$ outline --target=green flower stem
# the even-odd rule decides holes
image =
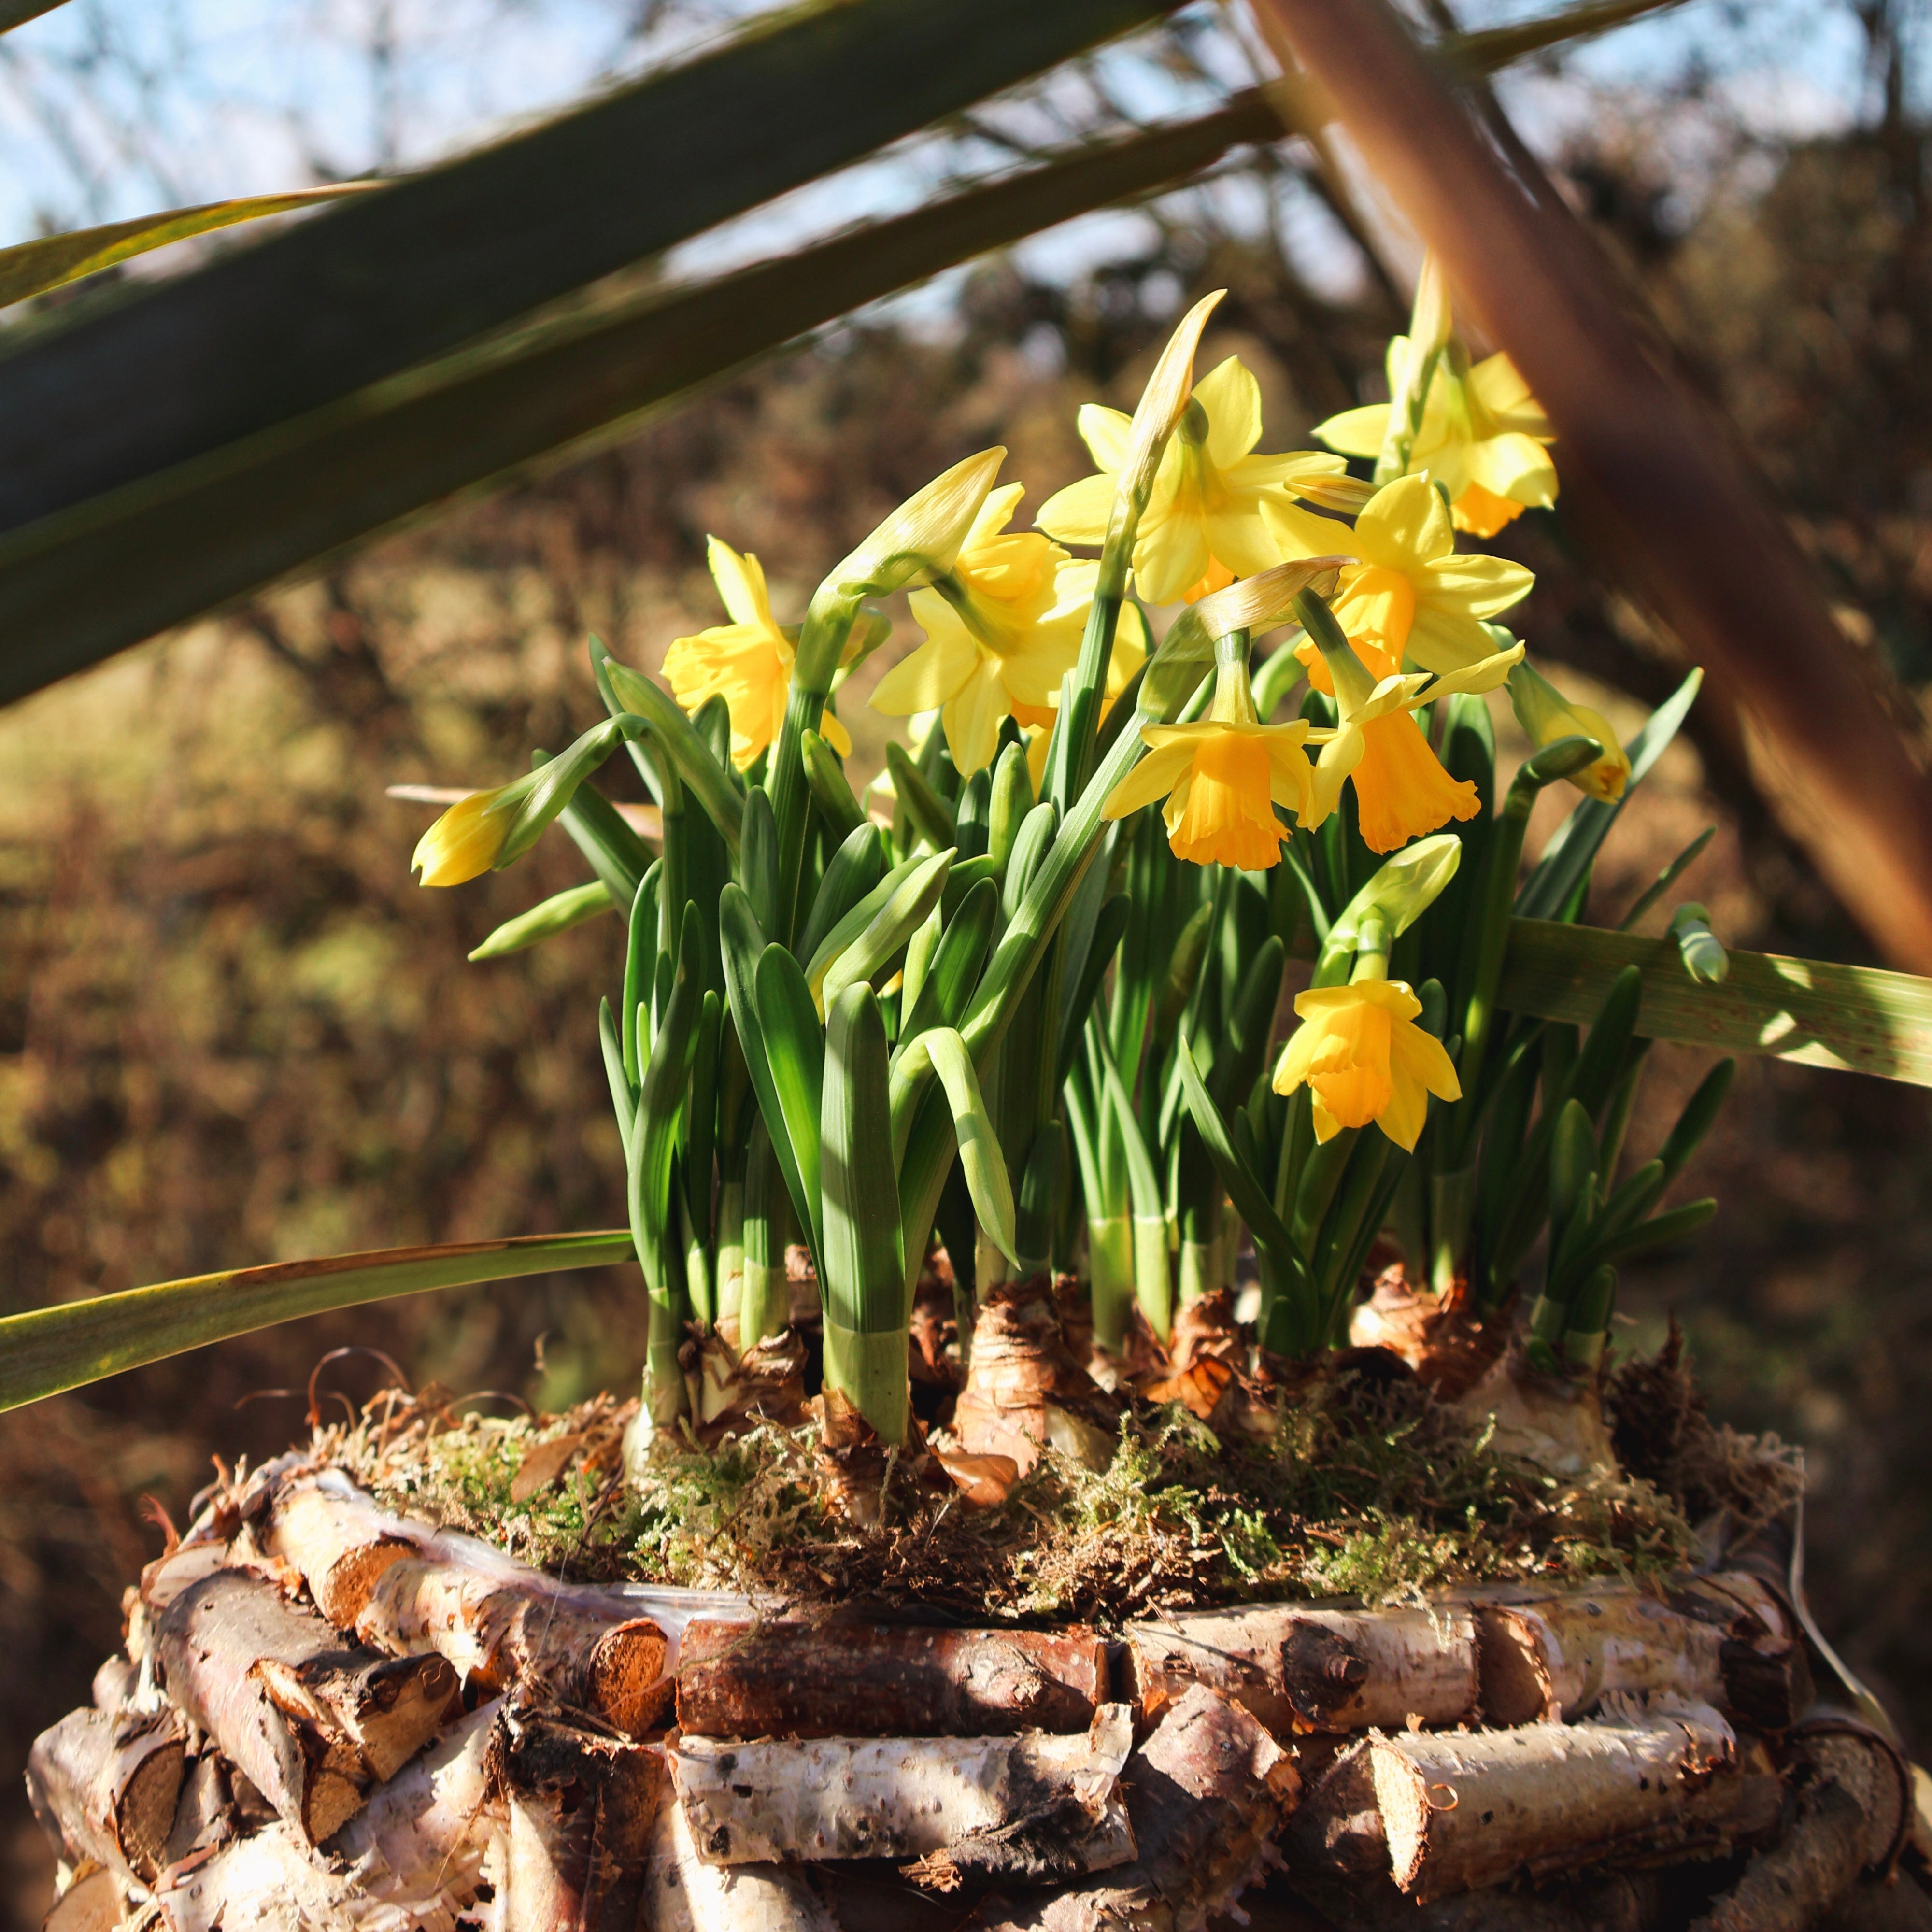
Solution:
[[[821,589],[808,605],[795,655],[790,689],[778,739],[772,755],[766,782],[777,830],[777,899],[770,938],[786,944],[796,938],[796,900],[812,809],[810,788],[804,763],[804,734],[820,730],[826,703],[847,641],[862,606],[860,598]]]
[[[1088,1220],[1088,1268],[1095,1340],[1097,1345],[1118,1354],[1127,1333],[1135,1299],[1133,1224],[1130,1216],[1120,1215]]]

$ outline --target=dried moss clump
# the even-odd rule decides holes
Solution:
[[[1112,1460],[1098,1472],[1052,1450],[999,1508],[972,1510],[924,1458],[908,1459],[891,1472],[881,1525],[860,1530],[834,1513],[818,1460],[815,1431],[764,1426],[716,1450],[661,1441],[640,1487],[622,1481],[620,1440],[631,1409],[604,1396],[560,1417],[514,1420],[448,1414],[430,1400],[379,1400],[356,1428],[321,1431],[314,1445],[390,1507],[481,1536],[527,1562],[580,1581],[634,1580],[742,1591],[788,1600],[916,1605],[960,1618],[1118,1622],[1148,1611],[1282,1598],[1352,1595],[1379,1604],[1456,1584],[1646,1575],[1681,1566],[1690,1554],[1691,1530],[1681,1504],[1646,1480],[1608,1474],[1568,1483],[1497,1451],[1483,1429],[1412,1381],[1344,1370],[1304,1387],[1265,1441],[1222,1441],[1180,1407],[1138,1406],[1124,1418]]]

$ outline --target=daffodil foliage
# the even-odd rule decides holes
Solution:
[[[424,884],[446,884],[511,862],[558,821],[598,874],[478,950],[506,951],[614,905],[628,927],[621,994],[601,1020],[609,1083],[629,1160],[631,1229],[652,1305],[644,1406],[654,1427],[710,1420],[731,1393],[716,1370],[784,1336],[801,1282],[816,1284],[830,1432],[904,1441],[912,1298],[936,1232],[950,1257],[962,1352],[983,1295],[1002,1277],[1060,1267],[1086,1279],[1100,1348],[1165,1344],[1184,1306],[1234,1289],[1245,1243],[1256,1250],[1261,1342],[1297,1354],[1340,1342],[1372,1244],[1391,1237],[1412,1281],[1500,1298],[1553,1211],[1570,1234],[1544,1285],[1538,1346],[1594,1362],[1617,1258],[1696,1218],[1655,1209],[1667,1181],[1616,1192],[1618,1142],[1643,1053],[1627,975],[1588,1034],[1501,1012],[1496,995],[1530,802],[1565,779],[1586,799],[1522,892],[1542,916],[1574,919],[1606,826],[1682,713],[1679,704],[1630,747],[1533,670],[1502,618],[1530,591],[1531,574],[1458,538],[1554,496],[1546,425],[1496,362],[1469,367],[1432,266],[1411,333],[1390,348],[1394,404],[1322,426],[1330,450],[1270,452],[1256,378],[1233,356],[1193,378],[1212,296],[1182,320],[1131,416],[1089,404],[1077,425],[1097,468],[1042,504],[1033,529],[999,447],[968,456],[908,500],[788,610],[753,556],[710,539],[722,621],[670,641],[652,677],[592,647],[608,718],[526,776],[452,806],[418,849]],[[915,634],[873,686],[874,707],[911,724],[869,785],[854,786],[841,694],[891,628],[885,602],[902,592]],[[658,806],[655,853],[584,779],[623,745]],[[1507,690],[1534,749],[1498,810],[1488,694]],[[1684,958],[1723,961],[1705,920]]]

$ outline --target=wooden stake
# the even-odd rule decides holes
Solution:
[[[1085,1730],[1108,1691],[1106,1647],[1091,1630],[1080,1629],[1046,1633],[836,1624],[771,1623],[699,1619],[685,1631],[677,1672],[676,1718],[685,1736],[741,1738],[778,1736],[1005,1736],[1028,1728],[1062,1733]]]

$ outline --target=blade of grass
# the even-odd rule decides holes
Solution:
[[[618,1229],[374,1251],[224,1271],[56,1305],[0,1318],[0,1410],[11,1408],[184,1352],[292,1318],[434,1289],[625,1262],[633,1258],[630,1233]]]

